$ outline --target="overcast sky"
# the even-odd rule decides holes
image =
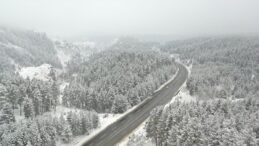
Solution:
[[[227,34],[255,34],[259,32],[259,0],[0,0],[0,25],[25,28],[45,32],[52,36],[59,36],[94,35],[114,35],[149,34],[178,35],[195,36],[204,35]]]

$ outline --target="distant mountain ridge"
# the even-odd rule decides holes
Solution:
[[[57,56],[57,51],[55,50],[55,46],[51,39],[49,39],[45,33],[33,32],[35,31],[18,30],[1,27],[0,28],[0,72],[6,71],[10,71],[15,69],[15,65],[24,66],[38,66],[45,63],[50,64],[55,67],[60,68],[62,67],[60,62]]]

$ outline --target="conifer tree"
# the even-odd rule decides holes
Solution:
[[[70,126],[67,124],[65,124],[63,131],[61,133],[61,138],[64,143],[69,143],[71,140],[72,136],[72,132]]]
[[[126,111],[128,109],[129,105],[127,100],[125,96],[121,95],[119,95],[115,97],[112,107],[112,112],[115,113],[122,113]]]
[[[5,123],[8,124],[12,122],[15,122],[15,117],[13,113],[11,105],[7,103],[5,103],[5,104],[0,112],[0,125]]]
[[[32,101],[32,100],[27,97],[26,97],[24,101],[24,109],[23,107],[24,112],[24,116],[27,118],[33,118],[34,116],[34,107]]]

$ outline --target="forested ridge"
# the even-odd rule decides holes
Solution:
[[[150,51],[138,52],[134,51],[108,50],[90,57],[88,61],[82,63],[78,71],[73,73],[77,75],[70,81],[69,85],[65,90],[63,101],[64,106],[88,109],[93,109],[100,112],[104,112],[121,113],[143,100],[162,84],[170,78],[176,71],[176,67],[174,63],[174,60],[167,55]]]
[[[191,95],[196,95],[200,98],[204,99],[215,98],[229,98],[234,99],[238,98],[257,97],[259,94],[259,51],[259,37],[219,37],[217,38],[203,38],[191,40],[179,41],[171,42],[164,46],[163,50],[171,53],[175,53],[179,54],[182,59],[186,60],[190,59],[192,61],[193,65],[190,77],[187,82],[187,87],[189,90]]]

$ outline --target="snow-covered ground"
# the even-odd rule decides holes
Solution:
[[[43,116],[46,115],[52,115],[54,117],[60,117],[61,115],[65,115],[63,116],[67,115],[67,113],[71,111],[73,112],[77,112],[81,111],[81,109],[73,108],[69,108],[62,106],[57,106],[56,109],[56,111],[52,110],[54,111],[44,113]],[[20,121],[25,119],[24,115],[20,115],[20,109],[18,108],[14,110],[14,114],[16,121]]]
[[[50,80],[50,78],[49,74],[52,66],[48,64],[42,64],[41,66],[33,67],[24,67],[19,70],[18,73],[21,77],[25,79],[27,78],[31,79],[35,78],[41,80],[46,81]]]
[[[195,101],[198,99],[194,96],[191,96],[189,93],[189,92],[186,87],[186,82],[180,87],[179,92],[176,96],[172,97],[172,99],[165,107],[170,104],[176,101],[185,102],[190,102]],[[192,64],[188,66],[184,66],[186,67],[188,71],[188,75],[190,75],[191,74]]]
[[[82,135],[74,137],[72,141],[68,144],[62,144],[62,146],[73,146],[78,145],[78,146],[82,145],[79,143],[82,142],[83,139],[84,141],[91,138],[104,129],[109,125],[114,122],[121,117],[121,114],[98,114],[100,123],[99,122],[99,127],[90,132],[92,134],[88,135]]]
[[[194,65],[190,64],[191,65],[187,66],[186,67],[189,73],[189,76],[191,74],[192,66]]]
[[[131,139],[141,139],[141,141],[136,142],[135,140],[134,142],[134,146],[140,146],[138,145],[145,146],[155,146],[151,141],[151,139],[147,138],[146,135],[145,126],[148,119],[146,120],[127,136],[120,142],[115,146],[127,146],[129,143]],[[131,144],[130,146],[132,146]]]
[[[52,110],[54,111],[44,113],[43,115],[49,115],[49,114],[53,116],[54,117],[61,117],[59,116],[64,115],[66,118],[67,113],[72,112],[77,112],[84,111],[82,109],[72,108],[70,108],[62,106],[57,106],[56,109],[56,111]]]
[[[170,104],[176,101],[185,102],[190,102],[195,101],[198,99],[194,96],[191,96],[188,92],[186,88],[185,87],[173,98],[172,99],[169,104]]]

